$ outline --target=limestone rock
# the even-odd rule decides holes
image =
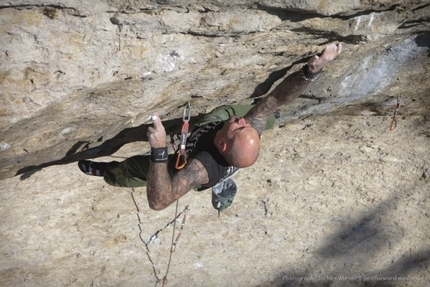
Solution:
[[[1,4],[0,11],[0,176],[2,183],[2,214],[7,214],[2,229],[9,239],[33,228],[45,232],[54,215],[45,214],[43,218],[29,217],[27,222],[18,220],[21,231],[13,231],[13,218],[26,208],[13,201],[12,189],[19,182],[30,190],[33,181],[44,180],[43,173],[58,167],[61,178],[49,179],[45,185],[37,183],[27,199],[20,196],[19,200],[29,205],[34,199],[37,203],[39,190],[48,189],[46,196],[56,198],[49,186],[56,185],[74,190],[88,189],[82,195],[85,199],[81,205],[70,195],[58,196],[56,205],[51,201],[47,210],[77,207],[72,211],[75,224],[67,230],[76,236],[69,250],[61,250],[65,245],[50,248],[37,238],[14,242],[4,250],[1,269],[8,286],[28,284],[12,278],[22,274],[27,265],[16,263],[22,260],[36,266],[40,260],[49,260],[48,269],[37,271],[35,282],[28,273],[27,281],[42,285],[52,282],[56,285],[74,284],[60,280],[62,271],[56,268],[56,260],[72,257],[77,267],[80,261],[90,262],[88,254],[100,247],[122,246],[137,230],[121,230],[127,220],[109,214],[113,203],[99,194],[93,202],[91,190],[108,187],[86,182],[84,187],[74,182],[79,173],[75,168],[76,160],[109,156],[117,152],[122,156],[143,153],[146,125],[150,115],[156,112],[173,127],[177,127],[184,103],[191,101],[193,116],[223,104],[248,103],[270,91],[281,78],[299,69],[310,56],[321,51],[325,44],[336,41],[344,43],[344,50],[339,58],[329,65],[305,93],[290,106],[282,107],[278,127],[286,126],[311,142],[321,141],[306,134],[308,127],[296,121],[309,118],[312,125],[324,118],[345,116],[390,118],[398,97],[402,102],[401,111],[411,129],[419,127],[414,136],[423,135],[416,150],[408,150],[408,157],[403,161],[416,165],[409,173],[428,174],[428,150],[430,101],[428,95],[430,85],[429,60],[430,35],[429,28],[430,1],[406,1],[325,1],[264,0],[251,2],[235,0],[223,1],[141,0],[47,1],[14,0]],[[342,119],[333,133],[340,137],[342,129],[357,141],[362,137],[369,145],[352,144],[357,150],[345,152],[336,164],[352,164],[349,153],[359,157],[365,154],[388,165],[395,164],[395,158],[383,154],[389,146],[375,146],[370,131],[360,130],[357,122],[350,125]],[[302,164],[318,171],[306,155],[312,148],[288,148],[290,165]],[[92,229],[87,221],[80,223],[80,218],[91,214],[99,219],[105,216],[113,224],[100,234]],[[90,285],[89,277],[103,276],[97,284],[130,285],[109,279],[93,270],[83,278],[75,268],[73,273],[80,278],[75,285]],[[297,188],[303,185],[307,191],[314,189],[324,178],[325,171],[317,178],[309,177],[304,170],[298,170],[304,177],[293,182]],[[202,272],[202,264],[208,264],[209,254],[199,255],[189,247],[188,252],[195,262],[183,273]],[[265,183],[257,183],[251,179],[248,187],[260,185],[264,190],[281,189],[286,185],[282,178],[274,177]],[[290,231],[271,230],[265,235],[255,235],[263,241],[267,234],[272,234],[271,243],[294,238]],[[207,230],[202,242],[212,237],[220,240],[231,235]],[[128,277],[131,285],[141,281],[135,276],[137,271],[123,270],[120,275]],[[284,157],[286,151],[269,145],[266,152],[276,152],[270,160]],[[158,224],[151,213],[136,212],[150,223],[151,231]],[[311,155],[327,164],[330,151]],[[112,266],[133,265],[132,255],[127,263],[113,258]],[[372,234],[367,220],[357,225],[366,234]],[[18,251],[24,244],[33,257],[27,258]],[[262,280],[245,280],[242,286],[259,285]],[[339,226],[345,219],[332,214],[331,221]],[[282,222],[283,209],[276,206],[277,223]],[[135,206],[125,211],[128,220],[136,214]],[[254,202],[245,200],[241,207],[253,209]],[[247,214],[248,219],[259,225],[261,218]],[[245,232],[240,235],[243,241],[251,240],[253,235]],[[364,195],[357,191],[363,202],[378,195]],[[274,257],[273,269],[279,268],[283,261]],[[38,213],[37,207],[25,211],[32,217]],[[241,255],[232,250],[229,259],[237,260]],[[321,185],[338,187],[339,182],[335,180]],[[341,184],[347,184],[346,174],[340,174]],[[48,276],[52,281],[42,279],[51,269],[56,270]],[[303,242],[303,255],[308,259],[307,248]],[[270,163],[272,168],[281,169],[281,164]],[[424,186],[429,177],[423,177],[419,183]],[[46,240],[54,240],[55,234],[48,234]],[[13,258],[10,268],[6,266],[8,258]],[[71,216],[65,209],[59,216]],[[131,244],[125,252],[135,252]],[[409,159],[422,156],[423,161]],[[157,271],[166,266],[153,266]],[[9,210],[7,204],[19,209]],[[158,215],[166,219],[167,212]],[[137,204],[145,206],[144,199]],[[77,210],[86,210],[77,216]],[[55,220],[57,227],[63,223]]]
[[[1,127],[3,131],[1,173],[2,178],[30,170],[29,166],[35,166],[64,157],[76,142],[110,138],[122,129],[142,124],[150,113],[157,111],[163,114],[177,115],[177,107],[192,99],[194,112],[205,112],[216,105],[244,101],[251,96],[259,96],[267,91],[272,83],[262,84],[269,74],[286,67],[290,70],[297,69],[298,61],[319,51],[325,42],[342,41],[345,45],[344,54],[312,89],[312,95],[325,101],[316,103],[302,103],[301,112],[295,116],[305,115],[314,110],[325,111],[333,106],[346,105],[345,95],[350,94],[353,87],[351,100],[379,93],[395,79],[402,68],[426,53],[426,47],[418,47],[414,39],[425,30],[429,7],[413,0],[407,6],[388,1],[375,4],[370,2],[364,5],[358,1],[346,1],[341,5],[328,4],[324,1],[263,1],[257,5],[247,5],[240,2],[200,3],[173,1],[163,5],[147,1],[137,1],[126,4],[121,1],[95,1],[90,5],[77,1],[70,1],[68,5],[60,5],[47,1],[42,4],[30,1],[17,1],[2,8],[1,87],[2,116]],[[418,61],[415,70],[420,75],[427,68]],[[321,93],[330,86],[332,93]],[[291,113],[287,113],[282,120],[286,120]]]

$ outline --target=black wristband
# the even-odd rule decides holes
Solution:
[[[314,81],[317,77],[321,71],[321,70],[315,73],[311,73],[307,64],[303,66],[301,70],[301,76],[304,80],[309,81]]]
[[[160,148],[151,148],[151,161],[156,162],[167,162],[168,158],[168,149],[167,147],[164,147]]]

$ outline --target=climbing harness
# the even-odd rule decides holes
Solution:
[[[397,125],[397,116],[400,106],[400,98],[397,98],[397,102],[392,119],[390,126],[390,130],[392,131],[396,129]]]
[[[179,170],[185,167],[186,163],[187,163],[186,154],[186,149],[185,151],[189,127],[189,123],[191,116],[191,109],[190,102],[189,102],[185,105],[183,113],[183,122],[181,130],[179,148],[177,152],[177,157],[176,161],[175,168]],[[172,138],[171,136],[171,141],[173,141]]]
[[[233,202],[233,200],[237,192],[237,187],[235,183],[231,178],[227,178],[227,179],[219,183],[212,188],[212,204],[215,209],[218,210],[218,219],[220,216],[220,212],[224,210],[230,206]]]

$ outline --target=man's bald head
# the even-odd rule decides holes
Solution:
[[[215,143],[219,151],[230,165],[241,168],[249,167],[255,163],[259,155],[260,141],[258,132],[242,118],[232,117],[225,123],[223,128],[218,132],[215,138]]]

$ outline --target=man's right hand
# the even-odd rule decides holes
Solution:
[[[321,54],[321,56],[316,55],[309,59],[308,64],[309,70],[311,73],[315,73],[320,72],[324,65],[333,60],[336,56],[340,54],[342,49],[342,44],[340,43],[337,44],[333,43],[328,45],[324,48],[324,49]]]
[[[148,128],[147,134],[148,140],[149,143],[152,148],[157,148],[166,147],[167,143],[167,138],[165,129],[163,125],[159,116],[159,115],[156,114],[152,116],[153,122],[153,126]]]

